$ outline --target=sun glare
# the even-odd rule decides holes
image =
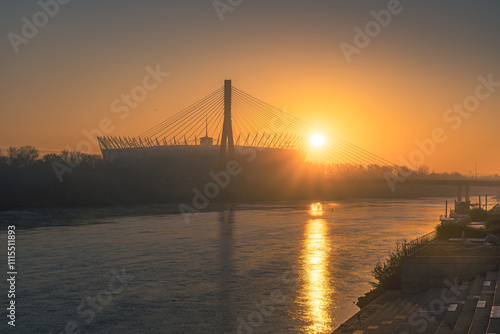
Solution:
[[[321,203],[312,203],[310,207],[310,214],[313,216],[322,216],[323,214],[323,207]]]
[[[312,145],[318,147],[323,145],[324,143],[324,139],[322,135],[320,134],[316,134],[312,136],[311,141]]]

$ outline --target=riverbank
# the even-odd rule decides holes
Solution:
[[[162,205],[172,203],[183,203],[195,209],[199,210],[207,205],[230,202],[237,203],[251,203],[263,201],[329,201],[370,198],[375,199],[402,199],[428,197],[453,197],[456,188],[452,186],[440,186],[405,184],[399,185],[394,193],[383,180],[367,182],[360,180],[343,181],[335,180],[320,182],[305,180],[297,183],[281,180],[271,182],[265,180],[245,181],[236,181],[230,184],[226,189],[213,189],[214,182],[171,182],[167,183],[125,179],[126,181],[112,178],[103,182],[98,177],[84,182],[68,180],[61,183],[56,182],[49,186],[40,185],[41,180],[34,180],[26,183],[20,188],[5,186],[0,187],[0,210],[13,210],[31,208],[70,208],[127,206],[134,205]]]
[[[377,267],[384,269],[383,277],[393,276],[399,278],[399,290],[384,289],[379,278],[379,287],[360,298],[358,304],[360,311],[336,329],[333,333],[397,333],[401,332],[412,333],[451,333],[457,326],[469,333],[496,333],[500,328],[500,315],[494,312],[495,307],[500,308],[500,281],[498,284],[500,260],[500,241],[493,233],[497,234],[499,217],[496,205],[493,210],[487,211],[478,208],[471,210],[468,217],[453,222],[447,221],[437,226],[435,231],[419,238],[407,244],[403,244],[401,256],[395,257],[393,252],[386,263],[398,263],[392,266],[377,266],[373,272],[376,277]],[[416,320],[423,315],[422,322]],[[474,226],[468,225],[475,221]],[[397,261],[391,261],[394,257]]]
[[[431,334],[452,333],[497,333],[500,328],[500,315],[493,311],[500,306],[500,283],[498,246],[494,249],[479,249],[480,243],[471,249],[475,254],[462,250],[462,255],[455,253],[450,256],[447,242],[435,241],[422,249],[423,253],[418,255],[418,268],[403,268],[403,281],[410,279],[411,282],[403,282],[403,290],[389,290],[374,300],[337,328],[333,333],[369,333],[373,334],[404,333],[413,334],[426,333]],[[435,251],[431,248],[436,248],[438,256],[428,256]],[[490,262],[484,261],[486,256]],[[419,280],[415,286],[415,279]]]

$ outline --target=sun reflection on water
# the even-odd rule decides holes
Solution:
[[[303,282],[299,296],[299,302],[302,307],[304,320],[307,324],[305,331],[308,333],[325,333],[333,331],[332,324],[332,317],[330,313],[332,309],[332,298],[333,290],[330,279],[331,275],[329,267],[329,253],[330,247],[327,222],[323,219],[316,218],[308,221],[305,231],[302,254],[301,255],[301,265],[304,276]]]
[[[310,207],[310,211],[309,211],[312,216],[322,216],[323,214],[323,206],[322,204],[318,202],[319,203],[312,203]]]

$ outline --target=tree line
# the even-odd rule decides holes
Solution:
[[[194,187],[202,189],[210,180],[207,175],[203,176],[179,178],[179,171],[188,168],[179,163],[176,170],[169,166],[168,162],[145,158],[135,162],[124,160],[108,161],[100,155],[66,151],[42,155],[37,148],[30,146],[8,148],[5,152],[0,151],[0,208],[59,206],[97,206],[180,202],[192,200]],[[294,175],[295,187],[291,188],[292,183],[286,177],[270,180],[264,178],[267,173],[262,173],[263,180],[239,180],[236,200],[268,200],[291,199],[305,199],[316,194],[331,195],[330,186],[324,186],[324,180],[361,179],[377,177],[384,179],[383,172],[393,167],[372,165],[368,166],[349,164],[334,164],[330,165],[306,162],[304,166],[297,166],[298,175]],[[456,173],[437,173],[430,171],[426,166],[422,166],[410,176],[416,178],[462,179],[471,177]],[[215,201],[235,200],[234,194],[221,194]],[[387,193],[376,189],[367,195]],[[367,187],[360,186],[355,195]],[[498,173],[487,178],[499,178]],[[342,191],[334,196],[342,197]]]
[[[139,204],[172,200],[173,193],[159,183],[154,173],[150,173],[139,165],[120,163],[104,160],[101,155],[66,151],[56,154],[52,153],[41,156],[38,149],[31,146],[11,147],[4,153],[0,151],[0,208],[60,206],[122,205],[131,204]]]

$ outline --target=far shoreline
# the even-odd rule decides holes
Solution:
[[[26,229],[39,227],[70,226],[81,222],[86,224],[91,220],[97,222],[110,222],[117,218],[123,217],[146,216],[175,215],[182,215],[179,209],[179,204],[187,204],[184,202],[171,202],[167,203],[143,203],[118,205],[91,205],[69,206],[44,206],[0,208],[0,226],[11,224],[18,224],[19,229]],[[272,208],[279,210],[291,209],[309,211],[311,203],[344,202],[348,203],[352,201],[395,200],[419,200],[444,198],[450,198],[446,196],[424,196],[422,197],[400,198],[370,198],[366,197],[343,199],[308,199],[286,200],[219,202],[210,203],[207,207],[199,211],[199,213],[214,213],[226,211],[262,210]]]

